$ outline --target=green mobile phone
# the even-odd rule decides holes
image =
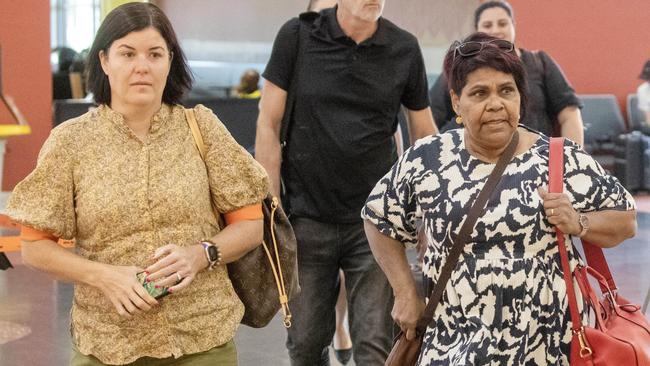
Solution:
[[[138,280],[147,291],[150,295],[156,299],[159,299],[169,294],[168,287],[162,287],[156,288],[154,282],[146,282],[146,278],[147,274],[144,272],[138,272],[137,275]]]

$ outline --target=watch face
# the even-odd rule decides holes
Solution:
[[[207,251],[211,262],[216,262],[219,258],[219,253],[218,249],[214,246],[210,245],[211,246],[207,247]]]
[[[585,229],[589,228],[589,221],[587,216],[583,214],[579,216],[579,222],[583,229]]]

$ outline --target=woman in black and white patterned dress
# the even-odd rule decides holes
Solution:
[[[579,236],[604,247],[611,247],[634,235],[636,228],[635,204],[630,194],[592,158],[571,141],[565,142],[565,193],[548,193],[548,137],[517,124],[525,112],[526,92],[525,77],[521,62],[512,51],[512,43],[477,33],[450,49],[445,59],[445,69],[450,83],[453,106],[465,128],[419,140],[376,185],[362,212],[373,253],[390,281],[396,296],[392,316],[410,340],[414,335],[415,326],[425,304],[418,298],[404,253],[404,244],[415,244],[417,236],[416,222],[421,222],[428,243],[423,268],[429,280],[435,284],[453,242],[467,213],[514,133],[518,130],[519,142],[514,156],[476,224],[424,337],[419,365],[568,365],[571,335],[565,285],[558,253],[555,226],[571,236]],[[580,259],[572,247],[570,252],[572,268]]]

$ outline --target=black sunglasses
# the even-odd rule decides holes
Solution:
[[[492,45],[497,47],[501,50],[507,52],[512,52],[514,49],[514,44],[508,41],[500,39],[495,39],[481,42],[479,41],[470,41],[461,43],[457,41],[451,46],[454,48],[454,60],[457,53],[462,56],[466,57],[475,55],[479,53],[486,45]]]

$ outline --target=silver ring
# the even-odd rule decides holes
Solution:
[[[181,275],[177,272],[176,273],[176,277],[177,275],[178,282],[182,281],[182,279]]]

